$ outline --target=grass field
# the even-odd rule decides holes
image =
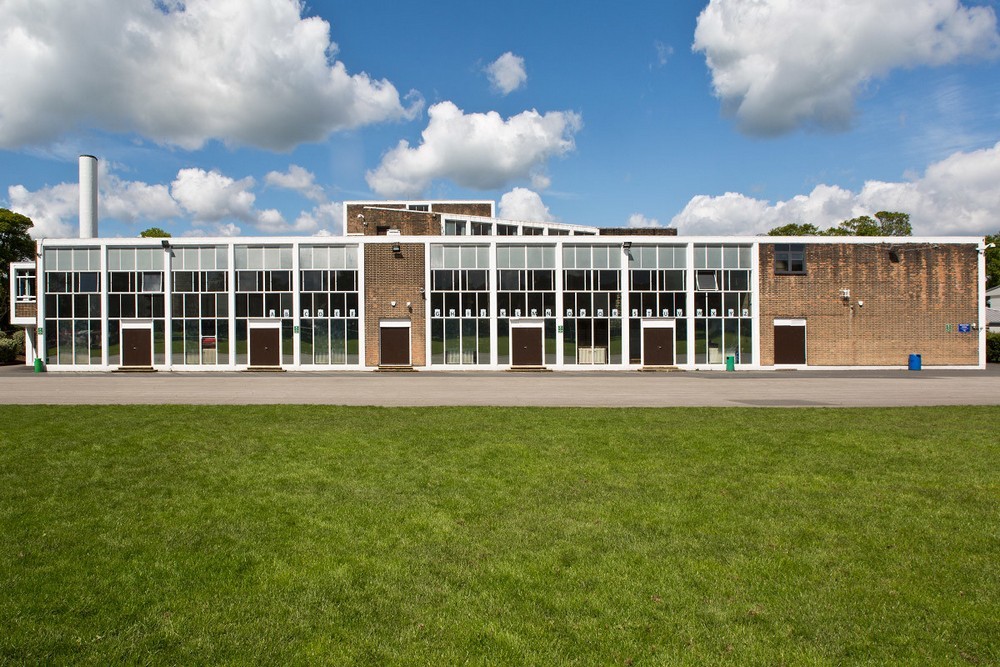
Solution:
[[[302,407],[1,407],[0,418],[0,663],[453,664],[998,664],[1000,656],[1000,408],[836,409],[410,409]]]

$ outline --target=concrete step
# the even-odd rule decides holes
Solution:
[[[118,373],[151,373],[157,371],[151,366],[122,366],[117,369],[111,372]]]
[[[246,369],[246,372],[260,372],[265,373],[272,372],[270,373],[279,372],[287,372],[279,366],[251,366]]]

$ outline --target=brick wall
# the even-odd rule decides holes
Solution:
[[[893,246],[900,261],[890,261],[890,245],[806,244],[806,275],[774,275],[774,245],[760,245],[760,349],[762,365],[773,365],[773,322],[775,318],[806,318],[807,363],[813,366],[836,365],[906,365],[909,353],[921,353],[923,365],[978,365],[978,333],[957,333],[957,323],[978,323],[977,253],[973,244],[932,246],[921,244]],[[850,300],[844,300],[839,294],[842,289],[850,289]],[[953,332],[945,331],[948,324],[953,325]]]
[[[15,302],[14,314],[16,318],[30,318],[35,319],[37,315],[37,302]]]
[[[462,215],[489,216],[491,207],[489,203],[463,202],[429,204],[432,211],[411,211],[406,209],[406,204],[391,203],[387,204],[348,204],[346,225],[347,233],[356,233],[372,236],[378,235],[381,227],[383,235],[387,229],[398,229],[403,236],[441,236],[441,217],[437,213],[452,213]],[[359,213],[364,219],[358,218]]]
[[[365,366],[375,366],[379,365],[379,320],[383,318],[408,318],[411,322],[411,361],[413,366],[425,366],[426,331],[424,295],[419,292],[424,285],[425,270],[424,255],[425,244],[419,243],[400,243],[400,253],[392,253],[391,243],[369,243],[364,246],[365,314],[364,332],[366,348]],[[406,302],[411,302],[411,307],[407,309]],[[391,304],[392,300],[397,302],[395,308]]]

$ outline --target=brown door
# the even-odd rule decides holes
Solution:
[[[804,326],[796,326],[774,325],[774,364],[785,364],[806,365],[806,339]]]
[[[249,360],[251,366],[280,366],[280,330],[276,328],[250,328],[249,333]]]
[[[152,355],[151,330],[147,328],[138,329],[132,328],[122,329],[122,366],[152,367]]]
[[[380,327],[380,365],[397,366],[410,366],[410,332],[408,327]]]
[[[512,351],[512,366],[543,366],[542,338],[542,329],[538,327],[515,327],[511,329]]]
[[[674,328],[645,328],[643,332],[643,364],[647,366],[674,366]]]

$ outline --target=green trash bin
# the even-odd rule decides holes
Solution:
[[[45,371],[43,359],[39,358],[34,358],[34,373],[41,373]]]
[[[726,357],[726,371],[735,371],[735,355],[730,355]]]

